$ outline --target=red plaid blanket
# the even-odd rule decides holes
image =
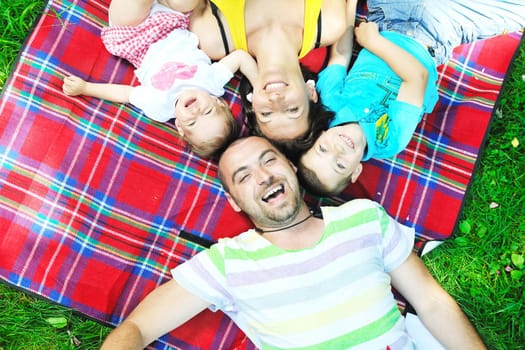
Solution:
[[[131,64],[108,55],[100,40],[100,30],[106,23],[109,0],[64,2],[51,0],[24,47],[0,99],[0,276],[5,282],[33,292],[106,323],[118,324],[147,293],[169,277],[169,269],[184,261],[220,237],[236,235],[251,226],[249,221],[228,206],[216,174],[216,164],[198,158],[188,151],[172,125],[153,122],[131,106],[108,103],[94,98],[65,96],[61,90],[63,75],[71,73],[93,81],[136,84]],[[393,217],[416,228],[419,248],[426,240],[445,239],[452,233],[485,136],[504,77],[521,36],[518,32],[458,48],[452,61],[440,69],[440,101],[434,113],[424,118],[407,150],[394,159],[368,162],[358,184],[351,187],[338,199],[308,199],[312,206],[342,201],[355,196],[373,198],[382,204]],[[254,347],[226,316],[207,311],[154,344],[157,348],[206,349],[249,348]],[[235,116],[241,124],[241,109],[236,77],[228,86],[226,95]],[[311,56],[310,60],[319,66],[320,58]]]

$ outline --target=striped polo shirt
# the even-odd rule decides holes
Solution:
[[[202,251],[185,263],[172,270],[173,278],[187,290],[210,303],[211,310],[221,310],[229,316],[260,349],[413,349],[413,344],[405,330],[404,320],[399,311],[391,290],[389,272],[404,262],[412,250],[414,238],[414,231],[390,218],[381,206],[371,200],[357,199],[340,206],[322,208],[325,229],[319,242],[311,248],[289,251],[275,246],[254,230],[250,230],[235,237],[222,239],[208,250]]]

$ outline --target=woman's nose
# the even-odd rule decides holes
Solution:
[[[273,102],[278,102],[282,100],[283,98],[283,96],[278,92],[273,92],[269,94],[269,100]]]

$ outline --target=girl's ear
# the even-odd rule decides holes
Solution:
[[[240,212],[242,211],[240,207],[238,206],[236,202],[231,195],[227,192],[225,192],[226,197],[229,203],[235,212]]]
[[[318,101],[318,94],[315,87],[315,82],[313,79],[309,79],[306,83],[307,91],[311,100],[315,103],[319,102]]]
[[[184,137],[184,133],[183,129],[180,124],[180,123],[176,117],[175,120],[175,125],[177,129],[178,133],[181,137]]]

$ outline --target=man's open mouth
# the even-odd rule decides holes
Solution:
[[[284,193],[284,186],[281,184],[272,188],[263,196],[262,200],[266,203]]]

